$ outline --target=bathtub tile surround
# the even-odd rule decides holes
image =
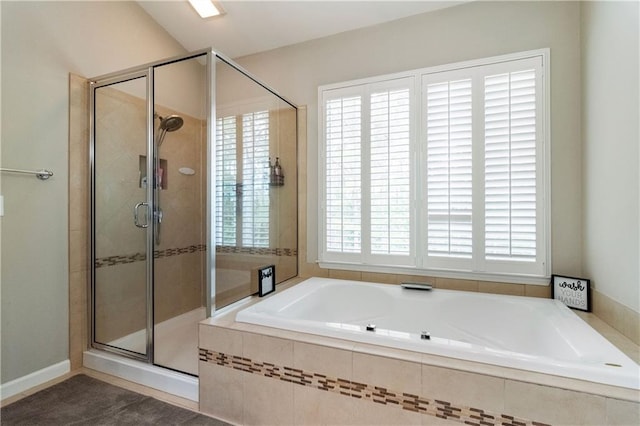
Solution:
[[[353,378],[353,367],[350,361],[353,353],[349,350],[345,350],[330,348],[320,345],[294,341],[293,359],[293,367],[297,369],[312,371],[329,376],[340,377],[350,380]]]
[[[508,380],[505,384],[505,410],[522,413],[527,416],[538,418],[549,417],[548,413],[554,413],[554,423],[559,424],[602,425],[606,424],[606,401],[605,397],[526,383]]]
[[[387,407],[372,415],[371,411],[376,405],[352,403],[348,409],[352,417],[342,419],[350,424],[373,424],[422,424],[420,416],[424,415],[466,424],[507,425],[544,425],[544,423],[516,417],[512,415],[452,403],[448,401],[420,396],[420,392],[411,393],[409,389],[420,389],[420,364],[410,365],[406,362],[380,357],[373,359],[366,355],[353,353],[353,366],[364,365],[368,372],[361,376],[364,380],[352,380],[301,369],[251,359],[243,356],[236,356],[200,348],[201,371],[213,372],[216,387],[224,386],[237,395],[241,393],[245,402],[241,420],[236,401],[211,402],[212,406],[224,406],[221,411],[214,411],[204,406],[214,399],[214,389],[201,389],[201,410],[242,424],[293,424],[293,413],[298,411],[294,395],[294,386],[301,386]],[[306,408],[310,417],[298,416],[298,421],[305,424],[318,422],[314,417],[318,410]],[[309,407],[309,400],[317,393],[307,392],[303,398],[305,407]],[[368,379],[387,379],[382,386]],[[336,411],[331,407],[324,406],[323,410]],[[337,399],[331,402],[339,404],[345,402]],[[239,383],[243,385],[242,392],[238,392]],[[249,332],[242,337],[252,338]],[[235,374],[237,379],[228,379]],[[369,358],[358,359],[358,355]],[[208,364],[222,368],[211,368]],[[412,375],[403,377],[403,373]],[[211,391],[210,395],[203,394]]]
[[[636,345],[640,345],[640,314],[599,292],[596,287],[592,293],[592,309],[593,313],[627,337],[633,341]]]
[[[275,419],[284,424],[402,424],[445,425],[464,424],[484,425],[598,424],[619,425],[639,424],[640,394],[636,390],[434,355],[239,322],[234,321],[237,312],[252,305],[254,301],[203,321],[199,326],[200,410],[236,424],[273,424]],[[279,292],[303,280],[299,278],[280,285]]]
[[[452,424],[521,425],[566,424],[637,424],[640,403],[611,397],[471,372],[352,351],[279,338],[214,325],[215,319],[200,324],[200,410],[236,424],[273,424],[277,418],[279,424],[437,424],[442,419]],[[255,351],[257,344],[264,344],[267,349],[263,354]],[[344,374],[327,374],[328,370]],[[336,341],[343,348],[346,342]],[[281,362],[295,360],[292,364]],[[222,353],[219,348],[230,350]],[[281,361],[275,362],[278,355]]]
[[[505,412],[504,389],[505,381],[499,378],[486,375],[454,370],[425,364],[422,368],[422,386],[420,394],[425,395],[436,395],[446,401],[454,401],[465,406],[474,407],[480,407],[493,412]]]

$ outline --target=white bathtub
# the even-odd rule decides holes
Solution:
[[[276,294],[239,312],[236,317],[237,321],[426,353],[573,378],[634,389],[640,389],[640,367],[560,302],[554,300],[435,289],[431,291],[407,290],[399,286],[320,278],[311,278],[291,288]],[[421,332],[429,332],[430,340],[421,338]],[[375,331],[367,331],[367,325],[375,325]]]

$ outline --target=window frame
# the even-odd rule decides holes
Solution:
[[[384,273],[417,275],[540,285],[547,285],[551,270],[551,216],[550,109],[550,49],[546,48],[425,68],[403,72],[320,86],[318,90],[318,200],[319,204],[318,235],[319,264],[322,268]],[[424,76],[490,66],[499,69],[504,63],[537,58],[542,63],[536,73],[536,97],[541,96],[540,102],[536,102],[536,136],[542,142],[536,145],[536,216],[537,236],[536,253],[537,271],[523,271],[522,264],[516,261],[486,259],[484,248],[485,231],[484,222],[484,209],[473,208],[472,214],[473,232],[473,255],[471,260],[457,267],[454,262],[435,262],[427,259],[426,234],[426,145],[426,126],[423,93],[425,89],[423,82]],[[338,94],[340,90],[357,92],[368,86],[412,76],[414,84],[411,103],[411,182],[412,257],[411,262],[388,262],[389,259],[364,259],[358,255],[327,256],[325,248],[325,177],[325,107],[328,93]],[[484,181],[484,137],[481,142],[474,139],[472,146],[473,170],[473,185]],[[478,191],[473,190],[473,206],[484,205],[484,191],[478,197]],[[362,120],[363,132],[369,123],[368,111],[362,110]],[[479,124],[474,106],[473,115],[474,135],[476,126],[480,125],[484,130],[484,122]],[[474,84],[472,89],[474,98],[485,89]],[[370,238],[363,224],[362,240]],[[368,200],[362,199],[362,209],[368,208]],[[495,265],[496,269],[486,271],[487,265]],[[362,135],[363,144],[368,143]],[[477,251],[480,243],[482,251]],[[483,167],[477,167],[480,161]],[[363,162],[363,174],[366,166]]]

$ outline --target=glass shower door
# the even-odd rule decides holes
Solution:
[[[92,333],[94,345],[146,360],[151,358],[148,299],[150,278],[147,257],[148,233],[152,230],[147,174],[147,83],[148,79],[145,73],[127,76],[117,81],[102,83],[92,91],[94,113],[92,154],[94,162],[92,173],[93,191],[92,225],[93,297],[92,303],[93,313]]]
[[[207,174],[208,170],[207,151],[207,67],[205,57],[201,56],[172,62],[154,67],[154,155],[157,166],[158,184],[154,189],[154,202],[156,214],[154,237],[153,329],[154,341],[153,364],[194,375],[198,375],[198,322],[206,318],[207,216]]]

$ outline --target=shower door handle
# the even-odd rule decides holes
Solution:
[[[134,225],[140,228],[146,228],[149,226],[145,219],[145,223],[140,223],[139,218],[139,210],[141,206],[145,206],[148,210],[148,203],[144,202],[140,202],[135,205],[134,210]]]

